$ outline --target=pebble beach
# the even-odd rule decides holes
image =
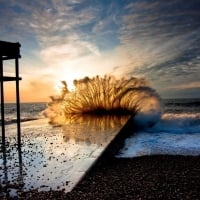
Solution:
[[[25,193],[21,193],[18,197],[18,199],[42,199],[69,199],[73,200],[82,199],[132,199],[179,199],[198,200],[200,197],[200,180],[199,176],[200,172],[200,156],[180,156],[156,155],[154,156],[147,156],[135,158],[124,159],[114,158],[106,159],[102,157],[97,162],[90,170],[87,174],[71,192],[66,194],[64,191],[54,191],[44,192],[30,191]]]
[[[2,199],[40,200],[55,199],[66,199],[75,200],[82,199],[86,200],[107,199],[132,199],[130,200],[139,199],[181,199],[196,200],[200,199],[200,156],[162,155],[157,155],[145,156],[130,158],[119,158],[115,156],[124,145],[125,138],[129,137],[132,132],[132,126],[129,121],[120,131],[93,165],[90,168],[76,186],[72,189],[71,193],[64,190],[59,190],[39,191],[35,189],[26,191],[18,191],[17,197],[3,196]],[[2,189],[1,184],[0,186],[0,192]]]

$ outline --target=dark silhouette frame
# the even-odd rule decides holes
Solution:
[[[16,83],[16,97],[17,125],[17,137],[18,147],[20,150],[21,146],[21,136],[20,117],[20,103],[19,86],[19,82],[21,79],[19,76],[19,63],[18,59],[21,58],[20,53],[20,43],[13,43],[4,41],[0,41],[0,84],[1,92],[0,90],[1,100],[1,118],[2,138],[2,146],[6,147],[5,146],[5,124],[4,105],[4,82],[9,81],[15,81]],[[4,76],[4,73],[3,62],[7,60],[10,60],[13,59],[15,60],[15,76]]]

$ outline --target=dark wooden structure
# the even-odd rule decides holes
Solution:
[[[14,43],[2,41],[0,41],[0,82],[1,108],[1,118],[2,138],[2,144],[5,144],[5,125],[4,106],[4,82],[9,81],[15,81],[16,83],[16,97],[17,125],[17,135],[18,147],[22,146],[21,145],[21,141],[20,114],[20,105],[19,86],[19,82],[21,79],[19,76],[19,63],[18,59],[21,58],[20,53],[20,46],[22,46],[18,43]],[[4,76],[4,71],[3,62],[7,60],[10,60],[13,59],[15,60],[15,73],[14,71],[15,76]]]

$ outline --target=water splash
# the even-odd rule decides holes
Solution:
[[[77,118],[73,116],[79,116],[83,114],[104,115],[131,115],[142,114],[144,119],[144,113],[153,114],[160,117],[161,106],[160,99],[158,95],[155,90],[149,87],[148,83],[145,79],[132,77],[127,79],[123,78],[117,79],[113,76],[107,76],[107,75],[103,77],[97,76],[92,78],[86,77],[82,79],[78,80],[74,80],[73,85],[74,83],[75,89],[70,92],[65,81],[62,81],[63,86],[61,89],[61,94],[58,96],[52,96],[51,101],[48,105],[48,108],[44,112],[45,116],[46,116],[50,119],[50,123],[55,124],[64,124],[70,119]]]

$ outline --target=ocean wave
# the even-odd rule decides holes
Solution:
[[[42,112],[46,107],[46,103],[41,103],[37,102],[39,103],[20,103],[20,121],[23,122],[28,121],[35,120],[39,119],[44,118]],[[11,124],[16,123],[17,119],[16,120],[17,116],[16,103],[5,103],[4,108],[4,112],[5,116],[4,120],[6,125],[7,125]],[[1,125],[1,118],[0,120],[0,127]]]
[[[181,155],[200,155],[200,113],[185,113],[177,114],[167,113],[162,115],[161,120],[152,127],[141,130],[135,132],[132,137],[126,139],[125,145],[123,149],[119,153],[118,157],[135,157],[139,156],[160,154]]]
[[[199,99],[193,98],[195,99],[165,99],[164,101],[166,106],[169,107],[179,106],[184,107],[192,107],[190,106],[195,107],[199,107],[200,103],[200,99]]]
[[[164,105],[163,108],[164,112],[167,113],[186,113],[184,112],[191,113],[200,113],[200,99],[193,99],[189,98],[191,99],[164,99],[162,100]]]
[[[200,113],[185,113],[177,114],[167,113],[162,115],[161,119],[155,126],[150,129],[148,129],[148,131],[153,132],[163,132],[180,134],[185,133],[200,133]]]

